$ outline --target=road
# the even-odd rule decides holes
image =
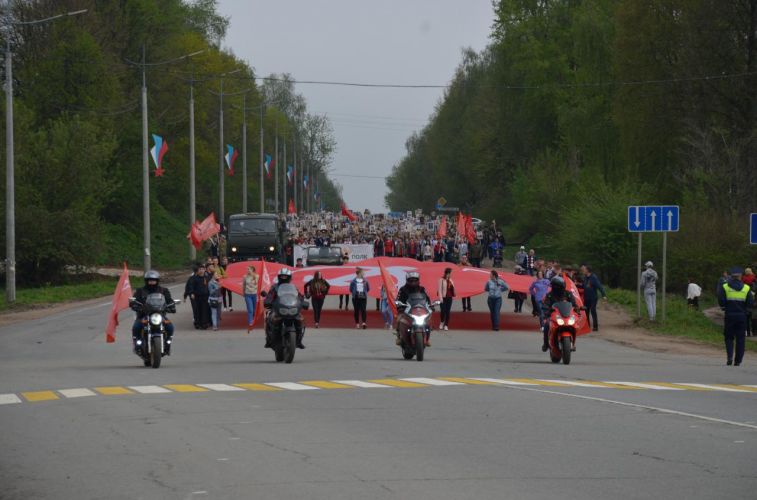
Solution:
[[[309,329],[305,351],[298,351],[293,365],[275,364],[272,351],[263,349],[261,335],[227,327],[218,332],[192,330],[187,304],[179,307],[175,352],[159,370],[144,368],[130,350],[130,315],[123,312],[116,344],[105,344],[103,330],[109,305],[104,302],[0,329],[0,499],[52,498],[176,499],[193,498],[353,499],[472,499],[703,498],[755,498],[757,483],[757,360],[747,357],[744,367],[726,367],[721,357],[667,355],[644,352],[596,338],[581,338],[571,366],[553,365],[540,350],[537,330],[514,332],[464,331],[464,313],[452,316],[461,329],[435,335],[425,362],[403,361],[387,330]],[[484,302],[474,299],[474,309],[480,310]],[[226,322],[242,316],[234,311]]]

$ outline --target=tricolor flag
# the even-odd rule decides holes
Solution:
[[[227,153],[224,157],[226,161],[227,167],[229,170],[229,175],[232,176],[234,175],[234,164],[238,156],[238,151],[234,147],[227,143]]]
[[[168,150],[167,144],[162,137],[155,134],[152,134],[154,145],[150,150],[150,154],[153,160],[156,167],[155,174],[156,177],[162,176],[164,172],[164,169],[162,169],[162,161],[164,156]]]
[[[288,167],[287,165],[287,174],[288,184],[291,185],[293,184],[294,174],[294,170],[293,166],[289,165]]]
[[[309,190],[308,189],[308,175],[304,175],[303,178],[303,183],[305,191]]]
[[[266,175],[269,178],[271,178],[271,172],[272,168],[275,164],[272,159],[271,155],[267,154],[266,153],[264,164]]]

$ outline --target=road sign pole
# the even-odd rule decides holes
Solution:
[[[662,321],[665,322],[666,320],[666,281],[667,247],[667,232],[663,232],[663,257],[662,280]]]
[[[642,251],[642,234],[641,231],[638,235],[638,241],[637,264],[637,318],[641,319],[641,273]]]

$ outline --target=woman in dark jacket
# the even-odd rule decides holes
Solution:
[[[319,328],[320,317],[325,298],[328,294],[330,287],[329,283],[324,279],[322,277],[320,271],[316,271],[312,280],[305,284],[304,291],[305,297],[311,299],[313,306],[315,328]]]

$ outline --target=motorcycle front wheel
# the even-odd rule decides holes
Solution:
[[[563,337],[561,340],[562,360],[565,365],[570,364],[571,358],[571,337]]]
[[[151,349],[150,358],[152,366],[155,369],[159,368],[161,363],[162,353],[162,344],[161,346],[162,339],[159,337],[153,337],[151,340]]]
[[[285,355],[284,362],[288,364],[292,363],[294,358],[296,347],[296,330],[293,329],[286,332],[284,345],[284,349]]]
[[[417,361],[424,361],[424,347],[425,349],[424,340],[424,334],[421,330],[414,333],[415,339],[415,344],[416,357]]]

